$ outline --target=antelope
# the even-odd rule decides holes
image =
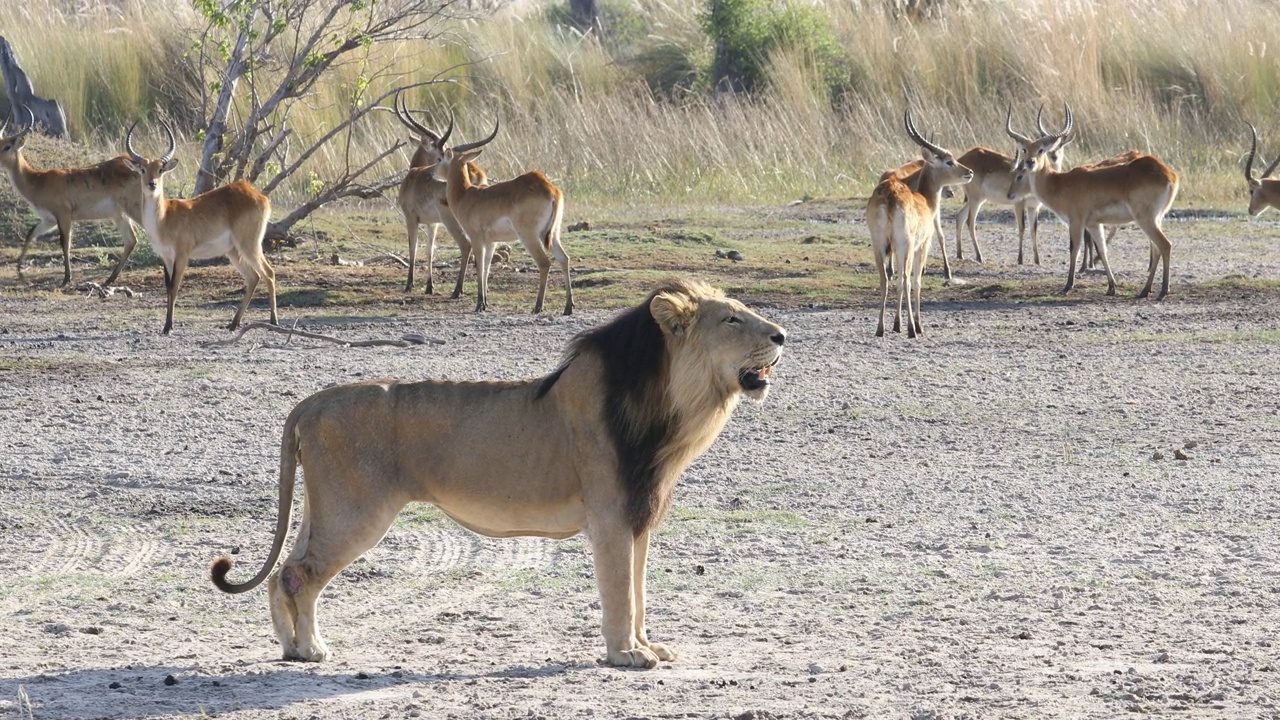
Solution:
[[[979,145],[967,151],[957,160],[974,171],[974,180],[965,186],[965,203],[955,216],[957,259],[963,259],[962,221],[967,228],[977,262],[983,263],[982,253],[976,236],[976,218],[983,204],[990,202],[1001,205],[1013,205],[1019,237],[1018,265],[1024,264],[1024,247],[1028,216],[1030,216],[1033,263],[1039,266],[1038,237],[1039,212],[1041,206],[1027,184],[1016,193],[1011,187],[1015,158]],[[1006,120],[1006,132],[1022,140],[1019,145],[1030,143],[1030,139],[1012,129],[1012,110],[1010,106]],[[1060,169],[1062,157],[1060,148],[1053,151],[1050,159],[1055,169]],[[1037,124],[1045,135],[1040,115],[1037,114]]]
[[[555,258],[563,273],[566,291],[565,315],[572,314],[573,304],[569,259],[560,242],[560,229],[564,208],[563,193],[540,172],[532,171],[510,180],[482,187],[475,183],[469,169],[484,147],[496,137],[500,124],[496,120],[493,132],[483,140],[455,146],[446,151],[442,161],[436,165],[435,175],[446,177],[448,205],[478,254],[478,287],[477,312],[487,310],[488,275],[496,244],[513,236],[518,237],[539,268],[539,286],[533,314],[541,313],[551,261],[548,252]]]
[[[894,321],[894,331],[900,333],[904,299],[907,307],[907,333],[912,339],[922,333],[920,314],[920,282],[931,236],[939,230],[937,213],[944,185],[967,184],[973,177],[972,171],[957,162],[949,151],[927,140],[915,129],[909,109],[904,114],[904,126],[908,135],[921,149],[923,163],[917,187],[913,189],[897,176],[892,175],[877,185],[868,202],[866,213],[879,278],[882,301],[876,333],[877,338],[884,336],[884,319],[888,298],[888,261],[901,270],[895,277],[898,294],[898,306]],[[913,287],[915,292],[914,303],[911,294]]]
[[[167,309],[163,335],[172,331],[175,301],[190,260],[227,257],[243,277],[245,284],[244,296],[227,329],[233,330],[238,327],[260,280],[267,284],[271,324],[278,324],[275,276],[263,253],[262,244],[271,209],[270,199],[246,181],[241,180],[211,190],[190,199],[166,199],[163,185],[164,176],[177,166],[175,138],[169,124],[162,122],[168,136],[168,150],[158,159],[146,159],[134,151],[131,140],[137,122],[126,133],[125,145],[130,165],[140,180],[143,224],[154,252],[162,260],[167,294]]]
[[[1031,187],[1029,175],[1017,176],[1011,169],[1008,176],[1011,183],[1006,197],[1011,201],[1019,197],[1027,197],[1034,198]],[[1086,228],[1084,235],[1078,273],[1095,267],[1095,244],[1092,233]],[[1125,164],[1142,157],[1143,153],[1132,149],[1115,156],[1081,166],[1087,168],[1099,168]],[[1054,169],[1060,171],[1063,157],[1061,148],[1050,153],[1050,161]],[[1035,232],[1033,227],[1033,249],[1035,253],[1035,264],[1039,264],[1038,248],[1035,239]],[[1048,134],[1041,123],[1039,114],[1036,120],[1043,136]],[[1020,158],[1025,144],[1020,142],[1018,152]],[[1018,135],[1024,138],[1026,145],[1035,142],[1025,136]],[[1036,213],[1038,218],[1040,203],[1035,199]],[[1019,263],[1021,263],[1021,241],[1020,243]],[[1062,144],[1070,143],[1070,138]],[[1101,232],[1107,232],[1105,226]],[[1016,159],[1011,161],[1016,165]]]
[[[906,163],[897,168],[884,171],[879,178],[877,184],[884,181],[890,177],[895,177],[900,180],[912,190],[916,190],[924,163],[923,159],[917,158]],[[938,228],[938,237],[944,269],[944,277],[949,281],[952,277],[945,244],[945,235],[941,232],[939,219]],[[942,193],[943,198],[953,198],[953,192],[949,186],[944,186]],[[893,267],[890,261],[887,271],[891,277],[893,273]]]
[[[1245,177],[1248,184],[1250,200],[1248,211],[1252,216],[1258,216],[1270,207],[1280,208],[1280,179],[1271,179],[1270,176],[1280,163],[1280,155],[1267,167],[1259,179],[1253,175],[1253,163],[1257,155],[1258,143],[1257,132],[1253,125],[1249,124],[1252,134],[1252,144],[1245,167]]]
[[[1064,172],[1053,169],[1048,154],[1067,144],[1074,129],[1074,119],[1069,105],[1065,105],[1064,127],[1056,133],[1042,133],[1041,137],[1027,144],[1015,172],[1015,183],[1028,178],[1036,198],[1069,225],[1070,249],[1067,280],[1062,292],[1069,292],[1074,284],[1077,260],[1086,228],[1091,232],[1108,278],[1108,295],[1115,295],[1115,278],[1108,261],[1103,226],[1136,223],[1149,238],[1151,244],[1147,283],[1137,298],[1149,296],[1159,262],[1163,262],[1162,286],[1157,301],[1167,295],[1170,276],[1171,243],[1160,227],[1176,196],[1179,182],[1177,174],[1153,156],[1140,154],[1131,161],[1100,167],[1080,167]]]
[[[455,299],[461,297],[466,269],[471,255],[471,243],[447,206],[446,181],[434,177],[434,167],[444,156],[444,147],[454,127],[453,118],[442,137],[413,118],[404,104],[401,95],[397,95],[395,107],[396,115],[409,130],[416,135],[417,147],[410,161],[410,168],[400,186],[397,203],[405,219],[409,244],[408,277],[404,292],[413,290],[419,227],[426,225],[426,258],[427,276],[424,293],[433,294],[433,265],[436,237],[440,225],[444,225],[458,246],[461,254],[458,278],[451,297]],[[487,175],[473,162],[468,169],[475,183],[481,186],[488,185]]]
[[[22,152],[27,134],[31,131],[33,123],[29,123],[12,135],[7,135],[8,122],[0,128],[0,162],[8,172],[15,189],[29,203],[39,219],[27,232],[17,262],[18,276],[22,277],[22,266],[31,242],[38,237],[55,228],[59,231],[64,268],[63,287],[71,283],[70,253],[73,221],[111,219],[120,231],[124,245],[122,253],[105,284],[113,285],[137,243],[133,222],[141,222],[140,199],[135,185],[136,181],[124,155],[88,167],[37,171],[28,166]]]

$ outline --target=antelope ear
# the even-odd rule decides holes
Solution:
[[[171,171],[177,166],[179,162],[177,158],[172,158],[163,165],[161,169],[161,173],[166,173]]]
[[[483,151],[483,148],[465,152],[457,157],[454,161],[464,164],[472,162],[478,158]]]
[[[687,297],[668,293],[663,293],[654,297],[650,304],[650,312],[664,333],[673,337],[682,337],[693,323],[697,313],[697,304]]]

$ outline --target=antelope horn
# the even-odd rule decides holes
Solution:
[[[395,111],[397,116],[406,127],[415,132],[425,137],[434,143],[438,143],[440,136],[413,118],[407,107],[402,91],[397,93],[395,101]]]
[[[168,148],[160,160],[161,165],[167,164],[174,157],[176,150],[176,142],[174,134],[168,123],[161,119],[160,122],[166,131],[168,138]]]
[[[1074,119],[1072,111],[1068,103],[1064,102],[1064,126],[1062,130],[1056,133],[1046,136],[1046,139],[1051,138],[1060,141],[1069,136],[1074,128]]]
[[[136,152],[133,147],[131,141],[132,135],[138,122],[135,120],[128,130],[125,139],[125,145],[126,151],[135,164],[142,165],[146,164],[145,159]]]
[[[1036,121],[1037,128],[1041,136],[1048,136],[1051,132],[1044,126],[1043,120],[1044,104],[1041,104],[1037,112]]]
[[[499,127],[499,121],[495,117],[495,127],[488,137],[482,140],[465,144],[454,146],[453,151],[457,153],[467,152],[481,147],[492,141],[497,135]]]
[[[1278,166],[1280,166],[1280,155],[1278,155],[1276,159],[1269,165],[1261,175],[1260,179],[1268,179]],[[1254,131],[1254,147],[1256,152],[1256,131]],[[1252,158],[1252,152],[1251,154],[1251,160]]]
[[[31,132],[34,129],[35,121],[34,115],[29,106],[24,106],[23,109],[27,117],[27,122],[19,129],[18,136],[24,136]]]
[[[1253,173],[1253,164],[1257,153],[1258,139],[1256,129],[1251,123],[1247,123],[1251,129],[1252,137],[1252,141],[1251,148],[1247,156],[1246,164],[1244,172],[1247,181],[1251,184],[1256,182]]]
[[[435,142],[435,146],[440,150],[443,151],[444,146],[451,135],[455,127],[455,116],[452,109],[449,114],[449,123],[443,135]]]
[[[1030,145],[1033,141],[1028,137],[1014,130],[1012,126],[1012,108],[1010,104],[1007,112],[1006,125],[1006,131],[1009,136],[1017,142],[1023,145]]]
[[[904,113],[904,125],[909,137],[919,145],[936,155],[941,156],[949,154],[947,150],[925,139],[914,126],[909,107]]]

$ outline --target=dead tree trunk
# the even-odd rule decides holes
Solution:
[[[4,37],[0,36],[0,72],[4,76],[10,107],[9,121],[22,126],[31,121],[37,128],[43,127],[45,134],[55,137],[67,137],[66,119],[63,109],[56,100],[44,98],[35,95],[33,85],[28,75],[21,66],[11,45]]]

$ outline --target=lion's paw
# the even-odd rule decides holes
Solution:
[[[609,651],[607,659],[608,664],[617,667],[627,667],[649,669],[656,667],[660,657],[649,649],[641,646],[631,650],[617,651]]]
[[[289,661],[316,662],[322,662],[328,659],[329,655],[329,651],[322,643],[313,647],[299,647],[284,653],[284,660]]]
[[[656,655],[659,660],[669,662],[677,659],[677,654],[668,647],[661,643],[649,642],[646,645],[648,649]]]

